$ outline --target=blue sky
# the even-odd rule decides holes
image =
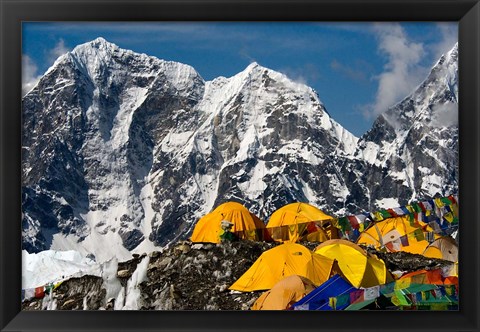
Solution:
[[[358,137],[370,128],[376,116],[409,94],[426,76],[432,65],[457,42],[457,22],[385,23],[262,22],[181,22],[159,23],[142,22],[108,23],[50,23],[40,22],[36,23],[24,23],[22,28],[23,78],[24,92],[31,88],[42,74],[50,67],[58,56],[71,50],[76,46],[101,36],[123,48],[155,56],[162,59],[181,62],[193,66],[206,81],[219,76],[230,77],[241,71],[253,61],[267,67],[284,73],[292,79],[307,84],[315,89],[330,115],[343,126]]]

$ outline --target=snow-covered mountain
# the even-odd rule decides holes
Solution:
[[[455,49],[439,61],[426,81],[409,97],[388,111],[360,141],[330,117],[315,91],[290,79],[282,74],[253,63],[240,73],[230,78],[220,77],[207,82],[190,66],[124,50],[99,37],[60,57],[22,101],[24,126],[22,148],[23,184],[23,246],[29,253],[50,249],[65,250],[74,249],[103,261],[113,256],[127,260],[132,252],[142,253],[186,237],[200,217],[223,201],[238,200],[265,220],[278,207],[294,201],[306,201],[330,213],[357,212],[384,198],[410,199],[438,191],[456,191],[457,164],[456,153],[457,125],[442,125],[456,104],[457,89]]]
[[[390,206],[396,202],[400,203],[429,198],[439,195],[445,196],[458,191],[458,43],[453,49],[441,57],[431,70],[426,80],[417,87],[413,93],[378,117],[369,131],[360,138],[355,156],[356,161],[347,167],[353,174],[352,180],[357,180],[351,190],[356,196],[351,200],[360,207],[372,209],[384,205]],[[362,193],[364,198],[360,199]]]

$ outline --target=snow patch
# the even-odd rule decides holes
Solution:
[[[161,217],[158,216],[157,212],[153,210],[152,205],[154,194],[153,189],[149,180],[147,178],[147,184],[141,189],[139,197],[144,213],[144,217],[142,220],[139,228],[144,235],[144,239],[137,247],[132,250],[132,253],[137,253],[139,254],[148,253],[161,250],[161,247],[156,246],[149,238],[149,236],[152,232],[152,222],[160,220],[161,222]]]
[[[142,305],[141,291],[139,286],[143,281],[147,280],[147,270],[150,258],[147,254],[137,266],[136,270],[135,270],[130,278],[127,283],[125,298],[125,304],[122,310],[139,310]]]
[[[106,291],[106,295],[105,298],[106,302],[111,298],[115,298],[115,304],[119,303],[123,303],[123,299],[120,299],[119,297],[123,288],[120,281],[117,277],[118,265],[118,261],[116,258],[112,258],[111,260],[104,263],[102,267],[102,271],[103,287]]]
[[[384,199],[376,200],[375,202],[375,206],[379,207],[377,208],[385,209],[397,207],[401,206],[396,198],[382,198]]]
[[[135,87],[127,90],[124,93],[121,97],[122,101],[118,111],[114,119],[112,128],[110,133],[112,149],[116,149],[121,147],[128,142],[130,126],[132,121],[134,112],[145,100],[148,94],[149,89]]]
[[[377,157],[379,153],[380,149],[380,146],[372,142],[368,141],[366,144],[365,148],[361,151],[363,159],[364,159],[367,163],[375,165],[377,162]]]
[[[99,264],[83,255],[79,251],[69,250],[65,251],[49,250],[31,254],[22,249],[22,289],[39,287],[52,282],[57,282],[68,279],[73,276],[78,277],[88,274],[98,276],[101,274]]]

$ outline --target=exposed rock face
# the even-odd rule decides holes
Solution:
[[[80,278],[72,278],[62,283],[57,289],[50,293],[45,295],[44,299],[32,299],[22,302],[22,310],[98,310],[106,306],[106,291],[103,287],[103,279],[99,277],[87,275]]]
[[[80,46],[58,59],[36,86],[23,100],[24,118],[23,147],[23,172],[24,248],[31,251],[43,250],[52,247],[53,234],[60,232],[64,237],[70,235],[73,242],[82,241],[88,236],[94,241],[104,241],[119,236],[126,254],[151,234],[145,234],[144,227],[149,227],[156,212],[151,213],[147,222],[146,210],[152,211],[152,197],[145,198],[142,190],[148,181],[148,175],[153,166],[154,148],[176,124],[175,119],[179,119],[186,126],[196,123],[198,113],[192,109],[203,94],[203,80],[191,67],[177,63],[169,62],[124,50],[100,38],[92,42]],[[101,236],[93,239],[92,234]]]
[[[148,280],[141,285],[142,294],[145,294],[145,309],[154,310],[247,310],[261,292],[240,293],[227,290],[256,260],[262,252],[276,246],[272,244],[255,242],[234,242],[219,245],[209,244],[194,245],[193,250],[184,251],[173,249],[151,259],[148,268]]]
[[[329,213],[343,214],[373,209],[383,198],[394,198],[404,204],[410,199],[440,193],[456,192],[458,168],[456,154],[458,130],[455,124],[443,125],[457,99],[456,54],[454,50],[439,61],[426,81],[409,97],[379,118],[372,129],[360,141],[329,116],[315,91],[308,87],[289,80],[286,76],[253,63],[242,72],[230,78],[220,77],[206,83],[192,67],[124,50],[99,38],[59,58],[33,90],[23,98],[23,247],[30,252],[52,249],[74,249],[103,261],[113,256],[126,260],[133,252],[142,253],[188,237],[198,219],[220,203],[231,200],[238,201],[265,220],[278,208],[293,201],[309,202]]]

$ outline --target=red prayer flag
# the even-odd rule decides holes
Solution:
[[[387,210],[390,214],[392,217],[398,217],[397,213],[391,208],[387,209]]]
[[[386,246],[387,248],[390,252],[396,252],[396,250],[395,250],[392,242],[389,242],[385,244],[385,248]]]
[[[42,286],[43,287],[39,287],[35,288],[35,298],[41,299],[42,298],[45,296],[44,287]]]
[[[455,199],[451,194],[449,197],[448,195],[448,199],[454,204],[458,204],[457,203]]]
[[[419,202],[419,205],[422,211],[422,212],[426,212],[427,208],[426,207],[423,203],[424,202]]]
[[[359,229],[359,224],[357,218],[354,216],[349,216],[347,217],[350,223],[351,227],[355,229]]]

